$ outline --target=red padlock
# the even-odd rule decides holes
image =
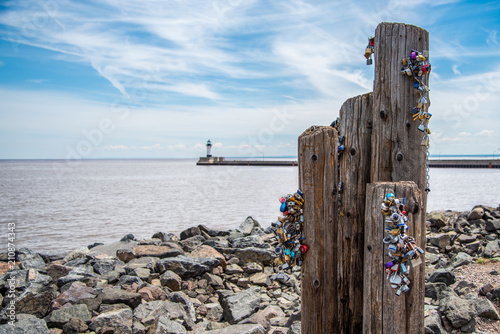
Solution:
[[[372,36],[370,37],[369,38],[369,46],[374,46],[374,37]]]
[[[429,73],[431,68],[430,64],[426,64],[422,65],[421,70],[422,68],[422,73]]]
[[[302,254],[305,254],[308,250],[308,246],[306,244],[302,244],[304,245],[301,245],[299,249]]]

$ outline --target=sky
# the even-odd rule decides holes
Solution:
[[[500,2],[439,0],[388,1],[214,0],[100,0],[77,1],[69,0],[16,0],[0,2],[0,159],[161,158],[191,158],[206,155],[206,140],[211,139],[214,156],[248,157],[297,156],[297,137],[311,125],[329,125],[337,116],[341,105],[347,99],[373,90],[373,66],[367,66],[363,55],[368,39],[380,22],[402,22],[419,26],[429,31],[432,69],[430,77],[431,123],[430,153],[434,155],[461,154],[477,154],[500,155],[500,33]]]

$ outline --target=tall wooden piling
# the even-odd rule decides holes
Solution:
[[[429,50],[429,37],[427,31],[414,26],[396,23],[380,23],[375,32],[375,69],[374,92],[348,99],[340,110],[339,136],[345,136],[345,150],[337,155],[337,133],[322,127],[307,130],[299,138],[299,184],[305,196],[304,216],[305,220],[304,233],[310,249],[302,268],[302,332],[310,334],[325,333],[390,333],[392,329],[408,328],[410,323],[418,330],[407,333],[423,333],[424,265],[417,267],[412,273],[411,294],[394,297],[388,282],[379,279],[384,273],[382,253],[372,261],[374,245],[382,249],[383,231],[378,240],[367,238],[380,228],[376,215],[383,221],[380,212],[380,204],[383,196],[378,193],[383,187],[376,191],[366,185],[375,182],[413,181],[417,186],[402,185],[394,186],[398,197],[409,196],[423,213],[412,212],[412,224],[410,233],[421,247],[425,244],[425,214],[426,200],[425,147],[420,145],[424,134],[417,129],[418,123],[412,120],[410,111],[416,104],[419,97],[413,87],[413,80],[400,73],[401,61],[413,49],[420,51]],[[392,296],[386,298],[373,289],[373,284]],[[395,304],[404,309],[403,315],[394,313]],[[339,193],[339,181],[344,187]],[[378,206],[376,212],[372,204],[376,202]],[[388,321],[396,321],[398,325],[391,325]],[[314,155],[318,160],[312,161]]]

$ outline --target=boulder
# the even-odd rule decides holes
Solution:
[[[492,257],[499,253],[500,249],[498,240],[492,240],[494,241],[489,241],[486,246],[483,253],[485,257]]]
[[[0,334],[50,334],[49,330],[45,321],[41,319],[36,318],[28,318],[14,322],[14,325],[8,324],[0,325]]]
[[[121,333],[119,334],[132,334],[133,314],[131,310],[126,308],[121,309],[109,312],[103,313],[94,318],[90,325],[89,324],[89,329],[96,332],[96,334]]]
[[[210,246],[218,250],[219,249],[224,248],[228,248],[230,247],[229,242],[228,240],[222,237],[213,237],[203,242],[203,246],[204,245]]]
[[[485,227],[486,231],[490,232],[494,232],[498,230],[500,230],[500,219],[497,219],[493,220],[488,220],[486,223]]]
[[[223,315],[223,311],[222,306],[217,302],[213,302],[215,303],[208,303],[203,305],[206,307],[207,312],[205,318],[209,321],[214,321],[218,322],[222,319]]]
[[[476,234],[462,234],[454,241],[456,241],[462,244],[467,244],[476,241],[476,239],[480,236]]]
[[[429,239],[430,244],[441,249],[444,249],[445,247],[450,245],[450,235],[446,233],[442,233],[438,234],[432,234]]]
[[[214,248],[210,246],[206,245],[198,245],[190,254],[191,257],[200,258],[204,258],[208,257],[213,258],[219,260],[219,265],[221,265],[224,269],[226,266],[226,260],[224,256],[218,251]]]
[[[269,320],[275,318],[283,318],[286,316],[282,309],[279,306],[275,305],[270,305],[265,308],[266,309],[260,310],[249,318],[249,322],[253,323],[257,323],[261,325],[265,328],[267,329],[270,327]]]
[[[141,296],[143,300],[147,302],[157,300],[165,300],[167,299],[167,295],[165,291],[161,288],[157,286],[151,285],[149,285],[137,291]]]
[[[96,290],[92,288],[84,286],[86,287],[73,287],[60,294],[57,298],[53,300],[51,305],[52,309],[58,309],[67,304],[86,304],[89,310],[97,310],[101,303],[101,299],[98,298],[98,294]]]
[[[301,334],[301,321],[296,321],[292,323],[289,330],[289,334]]]
[[[177,303],[181,306],[185,313],[185,315],[183,318],[187,323],[186,322],[186,327],[193,327],[194,323],[195,320],[196,322],[196,314],[195,309],[193,303],[189,297],[185,294],[182,292],[174,292],[169,296],[171,301],[175,303]]]
[[[125,264],[121,261],[117,259],[103,259],[95,262],[93,266],[94,271],[100,275],[103,275],[109,272],[114,270],[116,265],[123,265]]]
[[[437,283],[426,283],[425,286],[425,297],[430,298],[434,300],[437,300],[441,298],[442,294],[444,291],[448,292],[452,291],[445,283],[439,282]]]
[[[118,289],[112,288],[104,288],[101,295],[103,304],[114,304],[123,303],[133,308],[137,307],[141,302],[141,295],[137,293],[133,293]]]
[[[157,232],[151,237],[154,238],[159,239],[163,242],[171,242],[171,241],[175,242],[179,240],[177,236],[176,236],[172,233],[161,232]]]
[[[155,323],[155,320],[161,316],[169,316],[168,302],[160,301],[152,301],[139,305],[134,311],[134,318],[141,323],[147,328],[148,328]]]
[[[254,235],[250,235],[248,236],[239,238],[232,240],[232,244],[234,248],[246,248],[250,247],[265,248],[269,248],[270,246],[268,243],[264,243],[262,238],[260,236]]]
[[[259,324],[238,324],[240,325],[235,325],[226,327],[222,329],[218,329],[214,330],[206,331],[203,333],[210,334],[262,334],[266,333],[266,330]]]
[[[455,283],[456,279],[455,276],[450,270],[446,269],[437,269],[430,276],[428,281],[431,283],[435,283],[440,282],[444,283],[448,286],[454,283]]]
[[[460,328],[468,324],[475,315],[475,309],[473,305],[468,300],[464,300],[458,297],[453,293],[448,293],[443,298],[439,300],[439,309],[446,317],[451,323],[454,328]]]
[[[48,275],[51,277],[53,282],[57,282],[60,277],[63,277],[67,275],[71,272],[72,268],[63,265],[52,263],[50,263],[45,269]]]
[[[495,307],[489,300],[484,298],[479,297],[473,299],[473,303],[476,311],[477,316],[494,320],[500,320],[500,316]]]
[[[221,277],[208,273],[206,273],[202,275],[203,279],[207,280],[207,283],[216,289],[220,289],[224,287],[223,281]]]
[[[273,250],[253,247],[241,249],[234,249],[234,255],[240,259],[240,264],[244,265],[249,262],[258,262],[264,265],[270,265],[275,258],[275,254]]]
[[[467,265],[473,262],[473,258],[469,255],[463,252],[458,252],[454,257],[450,266],[454,269],[461,266],[466,265]]]
[[[16,313],[25,313],[34,315],[39,318],[42,318],[46,316],[50,310],[50,306],[53,299],[57,298],[57,293],[54,287],[50,285],[41,287],[37,286],[31,286],[22,292],[16,299]]]
[[[249,277],[249,280],[251,284],[262,286],[266,286],[268,285],[267,282],[269,281],[268,277],[265,273],[261,272],[257,272]]]
[[[60,328],[70,321],[72,318],[79,319],[86,323],[90,323],[91,315],[86,305],[84,304],[78,304],[76,305],[71,305],[62,309],[58,309],[51,312],[45,319],[49,327],[56,327]]]
[[[186,328],[177,322],[169,319],[168,316],[160,316],[160,317],[156,319],[155,323],[153,324],[148,332],[148,334],[176,334],[187,333]]]
[[[62,328],[63,330],[63,334],[77,334],[86,332],[88,330],[88,326],[86,322],[80,319],[75,318],[71,318]]]
[[[181,288],[182,280],[180,276],[173,272],[169,270],[166,270],[160,277],[160,281],[162,285],[167,287],[173,291],[179,291]]]
[[[197,235],[186,239],[179,242],[185,252],[190,252],[197,248],[198,246],[202,245],[205,240],[205,238],[201,235]]]
[[[153,271],[157,262],[160,260],[158,257],[142,257],[140,258],[135,258],[128,262],[123,268],[126,272],[130,273],[134,271],[135,269],[140,268],[144,268],[149,269]]]
[[[185,240],[194,236],[201,235],[201,231],[200,231],[199,227],[191,227],[185,230],[180,233],[180,238],[181,240]]]
[[[426,218],[430,223],[431,228],[435,228],[438,229],[446,225],[446,217],[444,213],[445,212],[437,211],[433,211],[429,213],[428,213]]]
[[[38,254],[31,250],[23,247],[18,250],[17,255],[17,261],[19,261],[22,269],[31,269],[29,268],[39,269],[44,268],[46,264],[42,257]]]
[[[469,214],[468,213],[467,220],[473,220],[482,219],[484,214],[485,213],[483,208],[481,207],[475,207]]]
[[[225,271],[226,274],[231,275],[236,274],[240,274],[244,273],[244,270],[237,264],[230,264],[226,266]]]
[[[154,245],[138,245],[133,250],[135,258],[146,257],[155,257],[159,258],[174,257],[185,253],[180,247],[173,247],[164,245],[160,246]]]
[[[432,313],[432,314],[426,317],[424,321],[425,331],[426,334],[446,334],[447,332],[443,326],[441,320],[441,316],[440,318],[439,313]]]
[[[180,277],[185,278],[200,276],[207,272],[211,272],[219,263],[219,260],[212,258],[193,258],[182,255],[178,255],[180,256],[170,258],[166,258],[161,260],[156,263],[156,267],[161,274],[168,270],[172,271],[180,276]]]
[[[254,227],[260,227],[260,224],[251,217],[250,216],[246,218],[246,219],[237,229],[237,231],[245,235],[249,235],[252,231]]]
[[[227,290],[218,290],[219,298],[221,305],[223,308],[224,319],[231,324],[237,323],[251,316],[259,307],[261,299],[259,287],[254,287],[237,293]]]

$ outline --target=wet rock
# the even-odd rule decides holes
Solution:
[[[164,246],[150,245],[140,245],[135,247],[133,251],[136,258],[143,257],[155,257],[159,258],[174,257],[180,255],[184,253],[184,251],[178,247],[174,247],[163,245]]]
[[[440,282],[444,283],[449,286],[449,285],[454,284],[456,280],[455,276],[452,272],[447,269],[438,269],[432,273],[428,281],[431,283],[435,283]]]
[[[133,308],[137,307],[141,302],[141,295],[137,293],[133,293],[113,288],[104,288],[101,295],[103,304],[112,304],[123,303]]]
[[[201,231],[200,231],[199,227],[191,227],[185,230],[180,233],[180,238],[181,240],[185,240],[194,236],[201,235]]]
[[[126,308],[118,310],[104,313],[102,313],[95,318],[94,319],[89,326],[89,329],[96,332],[96,334],[120,333],[121,334],[132,334],[133,312],[129,309]]]
[[[173,291],[179,291],[181,288],[182,280],[180,276],[173,272],[169,270],[166,270],[160,277],[160,281],[162,285],[167,287]]]
[[[221,305],[223,308],[224,319],[231,324],[237,323],[253,314],[258,309],[261,299],[260,292],[260,288],[254,287],[237,293],[227,290],[218,290],[219,298]]]
[[[57,327],[61,328],[63,326],[73,318],[80,319],[86,323],[90,323],[91,315],[86,305],[82,304],[78,304],[76,305],[72,305],[68,307],[61,309],[55,310],[50,313],[46,319],[46,321],[49,327]]]
[[[50,334],[49,330],[45,321],[41,319],[35,318],[28,318],[15,322],[14,325],[9,324],[0,325],[0,334]]]
[[[170,320],[167,316],[160,316],[151,327],[149,331],[148,330],[148,334],[176,334],[187,333],[186,328],[182,326],[182,325],[175,321]]]
[[[180,276],[180,277],[185,278],[200,276],[207,272],[211,272],[219,263],[219,260],[212,258],[193,258],[182,255],[176,257],[163,259],[157,262],[156,266],[159,272],[163,273],[168,270],[172,271]]]

